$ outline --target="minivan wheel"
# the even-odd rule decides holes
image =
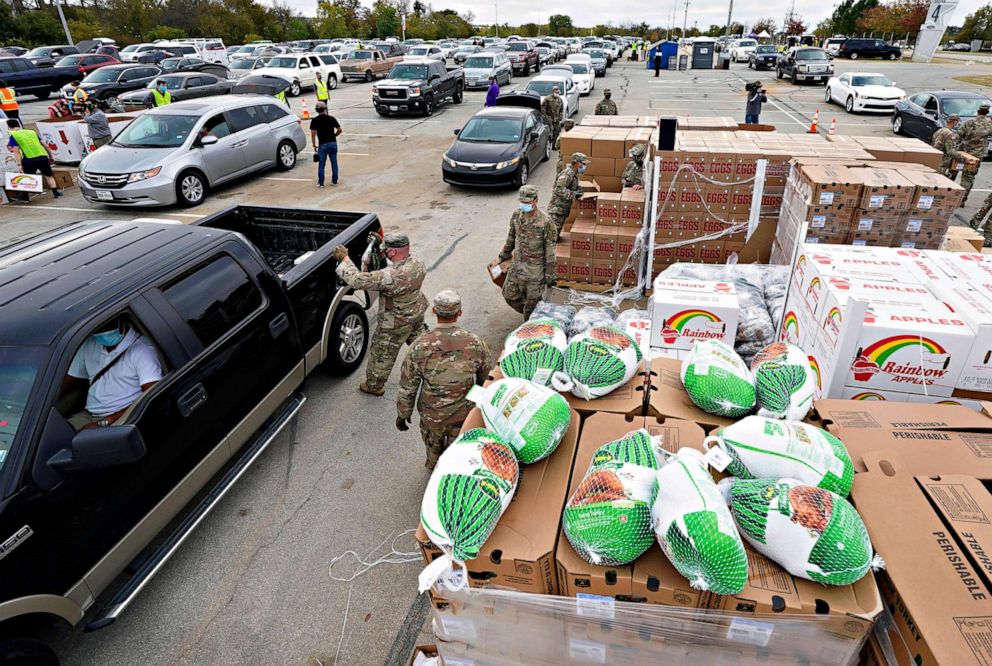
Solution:
[[[0,639],[0,666],[59,666],[60,662],[56,654],[51,648],[41,641],[33,638],[12,638],[8,639]]]
[[[277,152],[277,168],[281,171],[288,171],[295,167],[297,160],[297,152],[295,147],[290,141],[282,141],[279,145]]]
[[[360,366],[368,347],[370,337],[368,319],[364,310],[357,303],[342,300],[334,316],[329,334],[327,356],[322,367],[336,375],[348,375]]]
[[[301,87],[299,81],[293,81],[289,89],[289,95],[295,97],[300,95],[301,91]]]
[[[205,179],[200,173],[191,170],[182,172],[177,180],[176,186],[178,203],[183,206],[188,207],[196,206],[204,201],[207,188]]]

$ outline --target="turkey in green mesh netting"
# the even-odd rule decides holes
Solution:
[[[562,370],[564,366],[564,353],[567,346],[566,335],[559,323],[551,319],[535,319],[526,322],[509,334],[505,340],[503,354],[499,361],[500,369],[505,376],[528,379],[542,385],[548,385],[554,372]]]
[[[600,325],[576,335],[569,341],[565,356],[564,370],[554,374],[552,384],[558,391],[568,391],[585,400],[591,400],[608,394],[631,379],[638,369],[642,358],[639,346],[629,334],[613,325]]]
[[[421,521],[431,541],[459,562],[475,558],[511,500],[518,481],[518,463],[511,449],[496,433],[479,428],[464,432],[441,455],[429,480],[422,500]]]
[[[721,594],[735,594],[742,590],[748,578],[748,562],[746,552],[724,499],[707,469],[702,454],[694,449],[684,448],[657,473],[658,491],[652,510],[654,530],[663,551],[679,572],[688,579],[693,588]]]
[[[560,442],[568,428],[571,417],[571,410],[566,400],[554,390],[527,380],[518,378],[505,378],[494,381],[485,387],[473,386],[466,397],[478,405],[486,425],[497,433],[510,445],[520,462],[527,464],[543,459],[552,453]]]
[[[568,500],[563,516],[563,531],[578,554],[591,563],[599,565],[622,565],[633,561],[649,548],[654,539],[651,527],[651,508],[656,492],[656,471],[659,465],[658,443],[643,429],[638,429],[618,440],[603,445],[596,450],[586,474]]]
[[[727,479],[721,482],[721,489],[729,499],[730,509],[742,534],[755,549],[779,564],[792,575],[829,585],[847,585],[858,581],[872,568],[877,569],[883,566],[881,559],[875,555],[865,526],[859,514],[846,499],[828,490],[804,484],[792,479],[759,480]]]
[[[776,342],[764,348],[752,358],[751,369],[755,384],[760,415],[798,421],[804,419],[812,405],[816,386],[816,379],[807,355],[799,347],[783,342]]]
[[[684,387],[694,403],[708,413],[734,418],[743,416],[751,412],[755,406],[756,392],[752,376],[744,362],[732,348],[718,340],[696,341],[682,363],[681,376]]]
[[[846,448],[840,440],[825,430],[800,422],[783,421],[752,415],[726,427],[720,428],[705,440],[706,447],[717,445],[732,459],[725,470],[734,476],[746,479],[789,478],[827,489],[844,497],[849,494],[854,476],[854,466]]]

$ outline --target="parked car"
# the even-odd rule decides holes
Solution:
[[[226,66],[196,58],[182,58],[172,57],[162,61],[159,66],[165,72],[205,72],[221,78],[228,78],[229,71]]]
[[[532,169],[542,162],[549,160],[552,152],[551,136],[540,112],[540,96],[535,93],[513,91],[499,95],[496,106],[477,111],[461,130],[455,130],[456,139],[442,157],[442,177],[446,183],[465,186],[498,187],[510,185],[520,187],[528,182]]]
[[[914,94],[904,98],[897,103],[893,112],[892,127],[894,133],[909,135],[930,144],[934,131],[945,126],[948,115],[955,114],[960,116],[962,122],[976,116],[979,108],[983,103],[992,103],[988,97],[977,93],[953,91],[933,91]]]
[[[847,39],[844,37],[832,37],[824,40],[822,44],[822,48],[827,51],[829,55],[836,57],[839,53],[840,45]]]
[[[120,52],[120,60],[125,63],[132,62],[136,62],[138,55],[146,52],[153,51],[162,50],[157,43],[138,43],[125,46]],[[180,52],[174,55],[182,55]]]
[[[450,98],[456,105],[463,102],[465,83],[464,69],[456,66],[449,69],[439,60],[429,59],[419,60],[406,60],[394,66],[387,79],[372,86],[373,105],[380,116],[387,116],[396,113],[418,113],[428,116],[432,115],[438,105]]]
[[[25,95],[30,94],[35,96],[39,99],[45,99],[62,86],[72,81],[80,78],[79,69],[75,67],[63,67],[57,66],[40,68],[25,57],[0,57],[0,80],[2,80],[19,94]]]
[[[568,118],[577,113],[579,108],[579,91],[572,78],[561,72],[553,71],[546,74],[543,72],[536,76],[528,82],[525,90],[531,93],[536,93],[543,99],[551,94],[553,88],[557,87],[564,102],[564,118]]]
[[[156,66],[137,64],[120,64],[107,66],[94,71],[81,80],[81,87],[92,97],[99,100],[109,100],[129,91],[143,89],[163,72]],[[60,90],[61,97],[67,97],[72,94],[67,85]]]
[[[608,53],[602,49],[594,48],[585,48],[581,53],[589,55],[591,60],[591,65],[596,76],[605,76],[608,65]]]
[[[425,59],[437,60],[443,63],[445,62],[445,58],[441,49],[434,45],[421,44],[411,47],[403,57],[403,61],[413,61]]]
[[[66,55],[78,54],[79,50],[73,45],[41,46],[33,49],[23,56],[25,58],[38,67],[44,68],[54,66],[56,62]]]
[[[297,155],[308,143],[296,116],[277,100],[253,95],[232,95],[210,100],[209,104],[196,100],[177,102],[142,113],[107,145],[84,158],[80,165],[79,184],[83,196],[90,202],[134,207],[178,204],[192,206],[202,203],[210,189],[227,181],[273,167],[287,171],[296,165]]]
[[[158,81],[164,81],[169,92],[173,102],[197,98],[230,94],[232,87],[232,81],[208,73],[190,72],[188,73],[172,73],[159,75],[148,84],[145,89],[125,93],[118,96],[118,100],[126,111],[139,110],[155,106],[151,102],[152,92]]]
[[[879,39],[848,38],[838,47],[838,56],[853,59],[864,57],[873,57],[894,60],[902,59],[902,52],[900,48],[890,45]]]
[[[133,64],[142,64],[158,66],[164,60],[171,57],[178,57],[173,54],[159,49],[153,49],[155,50],[144,51],[136,55],[130,62]]]
[[[795,47],[780,55],[777,62],[776,73],[779,79],[789,76],[794,84],[805,81],[823,82],[824,86],[833,74],[834,68],[829,56],[823,49],[815,47]]]
[[[437,43],[437,47],[440,48],[445,59],[453,57],[454,53],[458,50],[459,45],[458,42],[452,41],[442,41]]]
[[[258,48],[258,44],[250,44],[246,45],[243,45],[233,52],[228,54],[229,60],[245,59],[255,57],[254,53]]]
[[[508,85],[512,80],[512,68],[507,57],[503,54],[478,53],[469,57],[464,63],[465,89],[488,88],[490,76],[495,76],[499,85]]]
[[[595,87],[595,74],[591,66],[588,62],[580,60],[571,60],[582,54],[573,54],[568,57],[563,65],[556,65],[552,67],[565,66],[572,70],[573,79],[578,88],[581,95],[589,95]]]
[[[267,57],[261,57],[257,58],[247,58],[231,59],[228,74],[228,79],[233,80],[237,80],[249,74],[253,74],[258,70],[266,66],[266,65],[271,58]]]
[[[958,42],[960,43],[949,43],[943,46],[943,50],[950,51],[971,52],[971,47],[970,43]]]
[[[538,54],[539,61],[538,66],[538,70],[545,66],[553,63],[552,56],[552,50],[547,47],[535,47],[535,50]]]
[[[394,65],[403,60],[403,56],[396,56],[388,59],[383,52],[377,49],[363,49],[347,52],[340,61],[340,65],[343,82],[352,79],[357,79],[369,82],[377,78],[385,78]]]
[[[757,40],[748,38],[737,40],[731,45],[730,52],[731,61],[738,62],[749,62],[749,56],[758,46]]]
[[[557,43],[546,40],[544,41],[540,41],[535,44],[535,47],[539,49],[543,47],[549,49],[550,63],[554,63],[564,58]]]
[[[506,53],[515,72],[521,72],[524,76],[528,76],[532,70],[537,70],[539,67],[539,57],[537,52],[527,41],[517,41],[507,44]]]
[[[323,79],[328,87],[332,89],[336,88],[342,73],[339,65],[325,63],[320,56],[313,54],[281,54],[274,57],[262,68],[254,72],[255,74],[280,76],[291,81],[291,85],[288,91],[289,96],[298,96],[305,89],[312,89],[316,81],[316,72],[321,72]]]
[[[828,80],[825,92],[826,103],[837,102],[843,104],[848,114],[860,111],[876,111],[891,112],[899,100],[905,96],[905,92],[896,87],[894,83],[881,73],[848,72]]]
[[[318,370],[343,375],[359,367],[369,345],[368,315],[376,295],[350,289],[336,278],[332,247],[343,243],[356,261],[363,255],[370,234],[382,232],[378,217],[371,213],[233,206],[188,226],[163,222],[83,221],[8,245],[0,253],[4,313],[0,328],[0,482],[6,490],[0,513],[4,557],[0,559],[1,653],[10,664],[58,664],[55,653],[32,634],[31,620],[57,618],[76,626],[90,610],[88,631],[112,624],[215,505],[297,414],[306,398],[299,392],[307,375]],[[82,410],[87,396],[86,382],[61,390],[83,342],[123,319],[159,356],[163,377],[112,425],[75,431],[68,418]],[[129,575],[99,607],[96,600],[127,570]],[[14,644],[34,658],[12,656]]]
[[[24,56],[29,50],[28,48],[14,45],[7,45],[9,46],[0,47],[0,56]]]
[[[78,54],[64,57],[57,62],[55,66],[62,67],[75,67],[78,71],[81,78],[90,72],[105,66],[111,65],[122,64],[118,59],[109,56],[89,54]]]
[[[776,47],[772,45],[758,45],[748,55],[748,67],[755,70],[772,69],[776,67],[778,56],[778,51]]]

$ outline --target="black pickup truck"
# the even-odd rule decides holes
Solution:
[[[339,284],[332,247],[343,243],[357,262],[381,226],[375,214],[235,206],[188,225],[159,222],[84,221],[0,248],[0,510],[0,663],[52,663],[54,653],[24,630],[24,619],[55,618],[75,626],[92,607],[87,631],[111,624],[196,526],[299,411],[305,399],[299,390],[307,375],[321,367],[342,375],[359,367],[367,348],[372,295]],[[75,430],[69,418],[79,416],[103,377],[92,383],[65,381],[78,351],[114,321],[145,337],[145,361],[157,352],[162,378],[145,389],[115,421]],[[96,606],[95,599],[127,569],[129,575],[108,600]]]
[[[447,68],[444,63],[438,60],[419,58],[406,60],[395,65],[390,72],[387,79],[373,85],[373,105],[380,116],[417,113],[427,116],[432,115],[437,106],[449,98],[456,104],[461,104],[464,96],[465,82],[464,70],[460,67]]]
[[[79,68],[73,67],[63,67],[53,66],[40,68],[24,57],[0,57],[0,79],[8,86],[14,88],[17,94],[31,94],[40,99],[45,99],[69,82],[80,78]]]

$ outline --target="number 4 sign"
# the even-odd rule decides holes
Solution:
[[[945,28],[950,18],[958,4],[958,0],[932,0],[928,10],[926,21],[923,27],[932,29],[935,28]]]

